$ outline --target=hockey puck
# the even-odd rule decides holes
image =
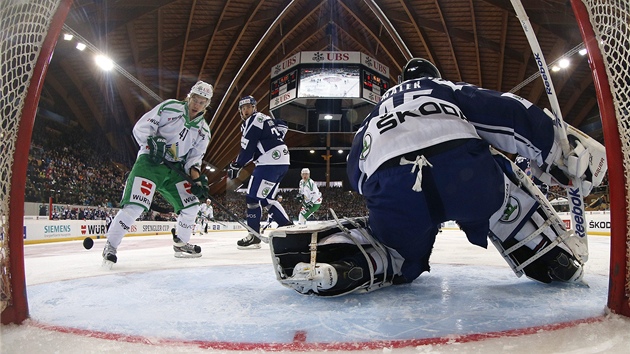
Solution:
[[[83,244],[84,248],[89,250],[90,249],[93,247],[94,243],[93,239],[89,237],[88,237],[84,239]]]

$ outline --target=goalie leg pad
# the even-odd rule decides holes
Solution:
[[[306,226],[296,225],[281,227],[271,233],[269,242],[277,278],[281,284],[303,294],[309,294],[321,296],[338,296],[354,292],[369,292],[385,286],[391,285],[394,274],[399,273],[402,262],[390,253],[395,251],[387,249],[371,237],[367,230],[367,218],[343,219],[338,223],[334,221],[323,222]]]
[[[541,192],[531,181],[520,168],[511,163],[512,171],[504,169],[506,197],[502,208],[490,218],[490,239],[518,276],[524,274],[530,278],[546,283],[556,280],[563,281],[580,281],[583,273],[582,265],[587,256],[583,248],[575,247],[580,244],[572,241],[578,237],[571,230],[567,231],[563,222]],[[504,158],[501,154],[497,158]]]

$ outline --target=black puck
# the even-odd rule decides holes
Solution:
[[[93,239],[89,237],[88,237],[84,239],[83,244],[84,248],[89,250],[90,249],[93,247],[94,243]]]

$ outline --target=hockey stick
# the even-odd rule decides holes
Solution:
[[[510,0],[513,6],[517,17],[520,21],[539,69],[552,110],[555,120],[556,127],[561,133],[559,137],[562,150],[565,156],[569,155],[571,148],[563,122],[560,107],[554,87],[551,78],[548,73],[548,67],[537,39],[532,29],[530,21],[520,0]],[[573,229],[588,250],[588,245],[583,192],[581,189],[581,184],[577,178],[572,181],[571,185],[567,190],[567,198],[571,204],[570,209]],[[587,255],[584,260],[586,261]]]
[[[208,194],[208,198],[219,207],[219,209],[226,213],[231,218],[245,228],[249,232],[264,242],[268,244],[268,237],[263,236],[254,230],[242,220],[228,209],[220,203],[212,196]],[[176,172],[187,181],[192,184],[196,184],[191,177],[183,171],[178,168],[171,162],[163,158],[163,162],[167,167]]]

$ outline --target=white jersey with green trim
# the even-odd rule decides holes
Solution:
[[[170,99],[158,105],[143,115],[133,128],[133,134],[140,147],[138,156],[149,153],[147,142],[149,136],[160,136],[166,139],[167,143],[166,147],[167,151],[166,159],[173,162],[185,161],[184,167],[187,172],[193,167],[200,168],[203,157],[207,149],[211,135],[209,127],[201,113],[191,119],[188,115],[188,102]]]
[[[299,183],[299,193],[304,197],[303,202],[306,203],[321,204],[322,200],[322,195],[314,181],[309,178],[306,180],[302,179]]]

